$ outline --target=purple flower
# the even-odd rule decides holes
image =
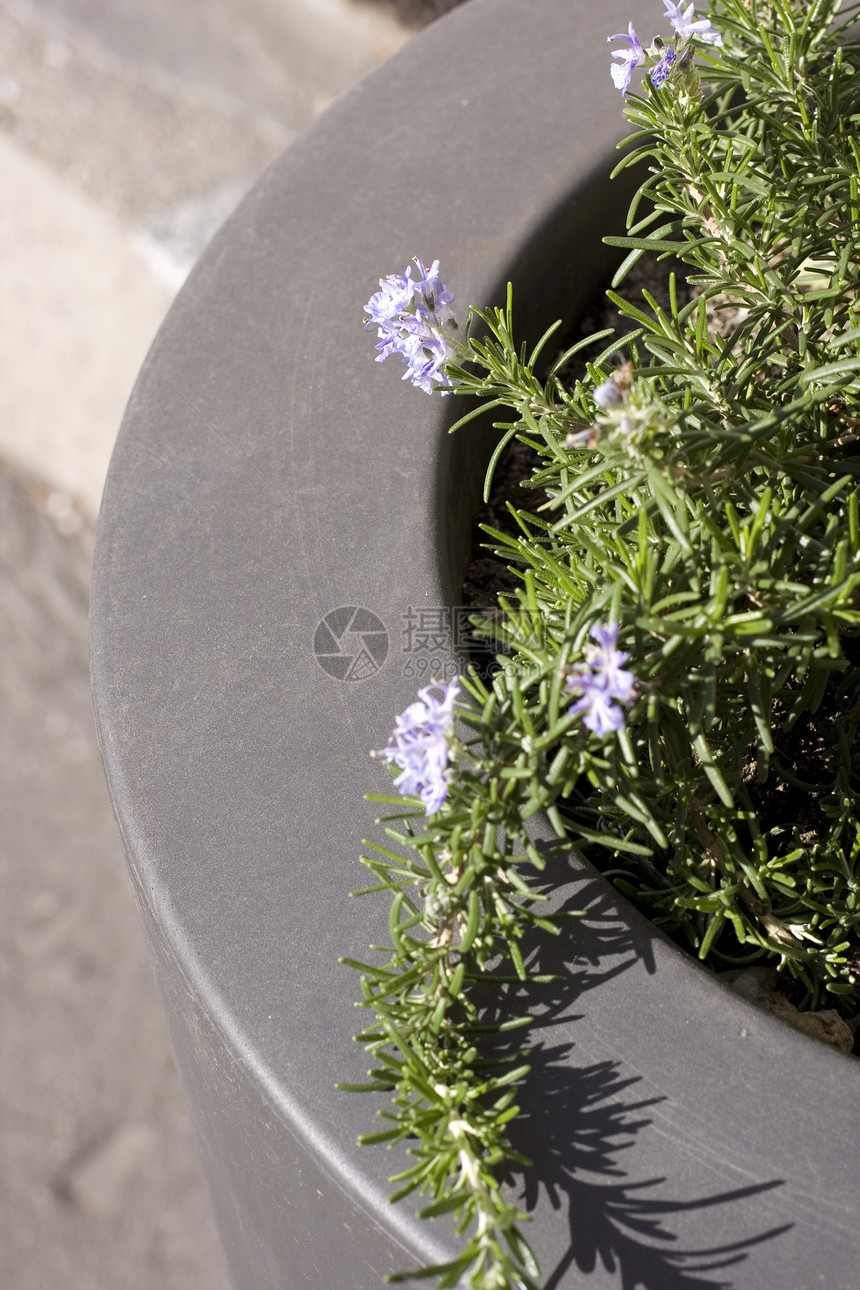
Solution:
[[[628,41],[630,48],[626,50],[612,50],[612,57],[621,61],[610,66],[611,77],[616,87],[625,95],[629,86],[633,69],[643,63],[645,58],[644,51],[636,35],[632,22],[628,26],[628,35],[618,34],[608,37],[606,43],[616,40]]]
[[[577,687],[582,690],[582,696],[570,709],[571,714],[583,716],[583,723],[600,737],[623,728],[624,716],[621,708],[613,703],[610,695],[597,682],[595,677],[586,675],[577,680]]]
[[[660,88],[667,78],[675,61],[676,55],[674,49],[670,46],[666,51],[659,63],[653,69],[650,73],[652,83],[655,88]]]
[[[428,268],[416,257],[419,277],[413,281],[411,266],[380,281],[380,290],[366,304],[365,329],[376,326],[379,340],[377,361],[382,362],[395,353],[401,356],[407,368],[403,379],[409,379],[417,387],[429,392],[436,386],[452,387],[455,383],[443,370],[444,363],[457,355],[457,343],[450,329],[457,327],[449,307],[454,297],[439,279],[439,261],[435,259]]]
[[[630,703],[634,697],[635,679],[633,673],[622,668],[630,655],[617,649],[618,624],[594,625],[591,631],[591,638],[597,642],[597,648],[590,647],[584,663],[578,667],[568,676],[567,687],[580,693],[580,698],[569,708],[572,714],[582,716],[585,726],[601,737],[624,727],[624,715],[619,703]]]
[[[444,316],[448,306],[454,301],[454,295],[441,282],[439,275],[439,260],[434,260],[428,270],[421,259],[416,257],[415,262],[420,274],[420,280],[414,284],[414,291],[422,296],[425,309],[440,321],[445,321]]]
[[[593,396],[594,400],[597,405],[603,409],[605,409],[619,402],[622,397],[622,391],[618,383],[614,379],[610,379],[603,382],[594,389]]]
[[[431,393],[435,386],[444,385],[450,386],[454,384],[442,369],[443,365],[452,355],[452,349],[442,334],[427,330],[407,337],[401,350],[407,363],[407,370],[402,379],[410,379],[414,386]]]
[[[723,45],[722,37],[707,18],[696,19],[694,3],[690,3],[684,8],[684,0],[664,0],[665,10],[664,16],[670,19],[676,31],[682,38],[687,39],[695,38],[705,43],[716,45]]]
[[[455,677],[446,685],[432,685],[418,691],[418,699],[396,718],[394,731],[386,748],[378,751],[375,755],[399,767],[401,771],[394,782],[402,796],[418,796],[429,816],[439,811],[446,797],[448,789],[446,773],[449,752],[448,739],[453,722],[453,705],[459,686],[459,678]],[[441,691],[441,698],[435,696],[434,691]]]
[[[633,694],[635,679],[633,673],[622,669],[621,665],[630,658],[628,653],[617,650],[618,624],[614,623],[603,626],[595,625],[591,631],[591,638],[597,642],[598,648],[589,659],[590,665],[596,669],[602,684],[614,698],[622,702],[628,702]]]
[[[375,324],[382,327],[395,321],[411,307],[414,297],[416,284],[411,281],[411,266],[406,268],[403,273],[390,275],[384,279],[380,279],[380,291],[373,295],[365,306],[368,315],[366,325]]]
[[[581,448],[593,449],[596,445],[598,437],[598,431],[596,427],[592,426],[578,431],[568,433],[565,441],[565,445],[568,449]]]

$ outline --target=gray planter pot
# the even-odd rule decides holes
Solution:
[[[355,1044],[357,979],[336,960],[387,939],[385,902],[346,896],[365,880],[356,856],[373,820],[362,794],[386,789],[384,770],[369,758],[428,671],[457,661],[450,640],[421,639],[457,603],[485,442],[477,431],[447,436],[456,401],[428,397],[401,382],[395,366],[375,367],[360,311],[379,278],[416,255],[439,258],[460,304],[497,302],[510,276],[523,335],[533,335],[562,309],[578,308],[607,270],[600,235],[623,223],[625,189],[605,183],[615,141],[625,130],[603,40],[632,20],[649,37],[659,17],[651,1],[474,0],[424,33],[331,108],[263,178],[205,255],[163,326],[135,389],[114,456],[100,522],[93,597],[92,646],[95,701],[107,776],[234,1282],[240,1290],[375,1290],[385,1272],[454,1253],[449,1233],[388,1205],[386,1178],[404,1158],[353,1144],[373,1123],[371,1101],[335,1092],[335,1080],[362,1080],[368,1062]],[[513,1184],[535,1215],[529,1229],[549,1287],[771,1290],[854,1290],[860,1242],[860,1175],[855,1130],[857,1066],[738,1000],[664,940],[587,867],[571,856],[555,874],[566,895],[591,911],[556,949],[570,982],[552,998],[517,1131],[536,1168]],[[331,613],[347,607],[370,611],[363,620]]]

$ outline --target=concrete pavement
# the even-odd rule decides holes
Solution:
[[[408,34],[392,17],[368,5],[342,0],[254,0],[246,4],[188,0],[178,7],[166,0],[3,0],[0,9],[0,174],[5,197],[0,218],[0,312],[6,334],[0,355],[0,451],[77,496],[95,513],[108,455],[134,375],[173,295],[204,244],[258,175],[320,108],[402,42]]]
[[[454,6],[451,0],[274,0],[59,0],[0,0],[0,739],[0,1287],[15,1290],[225,1290],[226,1277],[107,800],[92,724],[87,667],[87,596],[94,521],[109,456],[130,386],[174,293],[205,242],[260,171],[326,103],[408,37],[414,25]]]

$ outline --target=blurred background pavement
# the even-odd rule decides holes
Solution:
[[[0,892],[0,1290],[227,1290],[225,1273],[105,790],[93,729],[87,665],[87,601],[95,517],[112,445],[137,371],[174,294],[208,239],[263,169],[330,100],[457,0],[38,0],[0,0]]]

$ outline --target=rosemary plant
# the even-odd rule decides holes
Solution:
[[[525,1217],[500,1188],[499,1173],[521,1161],[507,1137],[520,1081],[528,1070],[527,1015],[505,1016],[481,1006],[480,981],[540,983],[522,946],[560,927],[536,878],[547,857],[531,840],[529,820],[543,811],[563,844],[575,844],[674,937],[717,968],[772,960],[797,1005],[856,1012],[860,955],[860,825],[856,747],[860,707],[860,460],[855,403],[860,382],[860,214],[858,210],[860,93],[836,0],[714,0],[707,15],[665,0],[674,39],[644,48],[631,25],[610,67],[633,130],[618,169],[640,164],[644,178],[628,213],[628,236],[606,239],[628,252],[609,292],[627,330],[583,338],[548,367],[543,358],[553,328],[530,354],[515,343],[511,307],[471,313],[459,329],[436,261],[384,279],[366,308],[382,359],[400,353],[413,384],[480,398],[460,427],[487,408],[506,409],[485,486],[513,437],[534,452],[535,472],[523,485],[538,502],[510,508],[514,532],[488,528],[489,543],[518,574],[518,591],[500,600],[501,621],[481,628],[499,640],[499,667],[490,681],[475,672],[420,692],[378,755],[398,774],[385,818],[390,845],[371,844],[363,861],[390,900],[390,943],[378,962],[356,963],[371,1023],[359,1037],[376,1063],[364,1088],[392,1095],[382,1129],[363,1141],[408,1144],[411,1162],[394,1176],[395,1199],[420,1191],[426,1216],[453,1215],[463,1251],[451,1264],[407,1274],[485,1290],[536,1290],[540,1270],[519,1228]],[[633,264],[644,254],[682,262],[686,283],[669,278],[669,306],[616,294]],[[642,93],[629,92],[633,74],[642,68]],[[498,1042],[522,1027],[522,1043]]]

